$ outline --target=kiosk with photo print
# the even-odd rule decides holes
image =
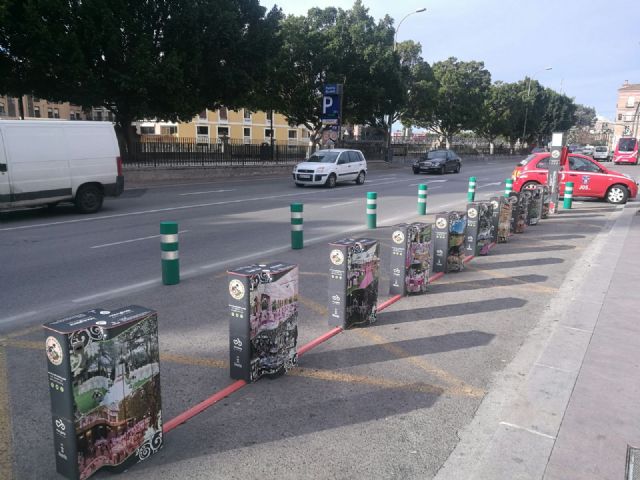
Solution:
[[[431,269],[432,247],[432,225],[424,223],[407,223],[396,225],[392,228],[391,273],[390,295],[405,295],[409,293],[422,293],[426,292]]]
[[[265,264],[253,264],[228,271],[229,288],[230,338],[230,377],[252,383],[264,375],[275,377],[285,373],[297,364],[298,306],[298,265],[281,262]]]
[[[377,318],[377,305],[379,274],[379,244],[377,240],[366,238],[352,239],[348,238],[330,243],[328,299],[329,307],[329,325],[341,327],[345,329],[367,326],[375,322]]]
[[[163,442],[158,341],[156,312],[139,306],[128,306],[117,310],[95,309],[45,324],[49,390],[51,398],[53,433],[57,472],[70,479],[85,479],[104,467],[116,472],[121,472],[146,459],[161,448]]]

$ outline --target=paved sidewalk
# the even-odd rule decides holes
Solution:
[[[484,400],[473,422],[460,432],[460,442],[438,474],[436,479],[625,479],[627,445],[640,446],[640,419],[637,415],[640,392],[640,376],[638,348],[640,341],[640,326],[637,321],[640,303],[636,288],[640,277],[640,218],[637,204],[629,204],[617,216],[613,223],[594,240],[582,263],[575,265],[549,310],[541,315],[539,324],[512,363],[496,381],[496,386]]]
[[[640,334],[638,286],[640,282],[640,212],[637,207],[628,206],[621,220],[621,229],[628,229],[613,271],[612,279],[598,315],[594,330],[547,466],[544,478],[548,480],[574,478],[620,479],[625,478],[627,446],[640,447],[640,417],[637,412],[640,396]],[[632,223],[626,227],[627,217]],[[640,460],[635,469],[640,470]]]

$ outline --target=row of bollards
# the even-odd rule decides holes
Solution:
[[[180,280],[178,245],[178,222],[166,221],[160,223],[161,246],[162,279],[163,285],[171,285],[178,284]],[[302,249],[304,245],[303,228],[303,203],[292,203],[290,207],[291,215],[291,249]],[[366,206],[367,224],[367,229],[377,229],[377,192],[367,192]],[[417,211],[419,215],[427,215],[427,184],[418,184],[418,192]],[[567,182],[565,187],[563,209],[572,209],[573,182]],[[468,202],[475,201],[477,177],[470,177],[468,186],[467,197]],[[513,180],[509,177],[505,182],[504,196],[508,198],[513,189]]]

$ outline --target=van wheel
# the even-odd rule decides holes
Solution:
[[[540,185],[539,183],[534,181],[529,181],[531,182],[527,182],[522,186],[521,191],[528,190],[532,190],[536,188]]]
[[[75,207],[82,213],[95,213],[101,209],[103,202],[103,194],[99,187],[95,185],[84,185],[77,191],[75,199]]]
[[[336,175],[332,173],[333,174],[330,174],[325,184],[328,188],[333,188],[336,186],[337,180]]]
[[[609,203],[616,204],[626,204],[629,194],[627,188],[622,185],[613,185],[608,190],[605,198]]]
[[[358,175],[355,181],[356,184],[360,185],[364,184],[365,180],[365,172],[363,171],[361,171]]]

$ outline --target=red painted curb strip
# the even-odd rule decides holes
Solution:
[[[329,339],[343,331],[343,327],[337,327],[315,339],[310,342],[299,348],[297,352],[299,357],[301,356],[313,348]]]
[[[224,389],[215,394],[198,404],[192,407],[176,417],[163,424],[163,433],[165,434],[172,430],[221,400],[248,384],[243,380],[238,380]]]

